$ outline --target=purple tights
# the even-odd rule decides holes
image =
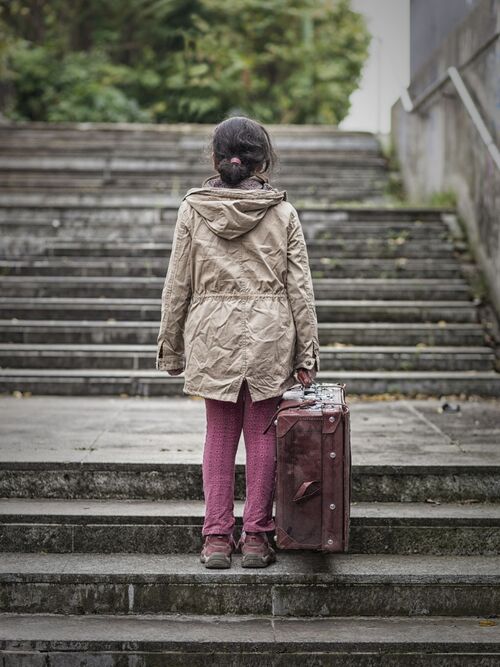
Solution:
[[[235,459],[242,428],[243,430],[246,453],[246,499],[243,516],[243,529],[248,532],[270,531],[274,529],[274,521],[272,516],[276,468],[276,430],[273,424],[266,434],[262,432],[277,409],[281,396],[252,402],[246,379],[241,386],[237,402],[224,401],[213,399],[205,399],[206,411],[206,434],[203,457],[203,486],[205,501],[205,517],[202,534],[231,534],[235,523],[234,516],[234,491]]]

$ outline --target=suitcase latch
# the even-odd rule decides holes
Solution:
[[[323,414],[322,432],[331,434],[335,432],[341,420],[340,417],[340,412],[333,413],[324,411]]]

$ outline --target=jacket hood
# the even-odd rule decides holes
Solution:
[[[287,199],[286,191],[260,189],[218,188],[207,186],[196,188],[191,188],[184,197],[203,219],[209,228],[220,237],[227,239],[233,239],[253,229],[265,215],[269,208]]]

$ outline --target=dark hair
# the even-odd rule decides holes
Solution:
[[[236,184],[254,173],[269,173],[274,167],[277,161],[277,156],[273,148],[270,137],[267,131],[260,123],[245,116],[232,116],[219,123],[213,131],[211,147],[214,155],[215,168],[219,173],[222,180],[230,185]],[[240,158],[242,164],[229,162],[235,156]]]

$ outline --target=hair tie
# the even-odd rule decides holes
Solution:
[[[230,161],[232,163],[236,163],[240,164],[242,163],[240,158],[238,157],[232,157]]]

